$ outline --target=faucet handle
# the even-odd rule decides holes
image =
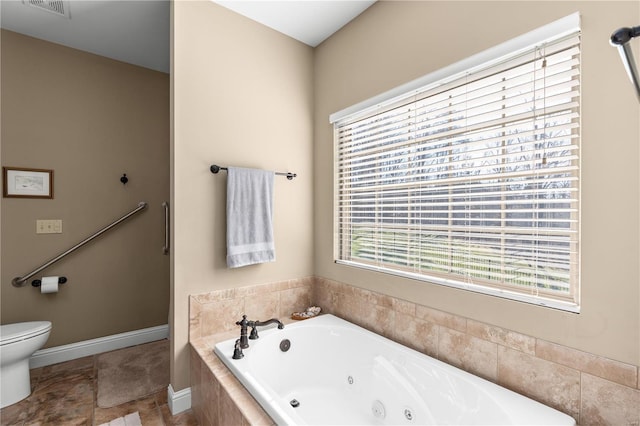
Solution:
[[[248,322],[246,318],[248,317],[245,315],[243,315],[241,321],[238,321],[234,324],[241,326],[247,326]]]
[[[234,348],[234,353],[232,357],[232,359],[240,359],[244,357],[242,350],[240,338],[235,341]]]
[[[254,325],[250,333],[249,339],[254,340],[258,339],[259,337],[257,329],[257,326]]]

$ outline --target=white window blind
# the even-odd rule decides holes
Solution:
[[[337,262],[577,312],[579,307],[579,218],[580,76],[580,37],[577,31],[558,39],[540,43],[527,51],[430,86],[363,115],[356,113],[335,123],[336,155],[336,258]]]

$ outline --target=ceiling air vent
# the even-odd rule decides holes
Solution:
[[[36,8],[40,10],[46,11],[65,18],[69,19],[71,18],[70,13],[69,0],[22,0],[22,4]]]

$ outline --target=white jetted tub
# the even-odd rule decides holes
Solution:
[[[235,339],[217,343],[214,351],[278,425],[495,425],[502,424],[525,425],[576,425],[572,417],[500,386],[413,350],[332,315],[323,315],[288,325],[281,329],[261,329],[259,339],[250,341],[242,359],[232,359]]]

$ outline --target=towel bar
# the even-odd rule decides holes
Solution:
[[[292,180],[293,178],[297,177],[297,173],[285,172],[275,172],[276,175],[285,176],[288,180]],[[228,170],[228,168],[226,167],[221,167],[217,165],[210,165],[210,170],[213,174],[217,174],[220,170]]]

